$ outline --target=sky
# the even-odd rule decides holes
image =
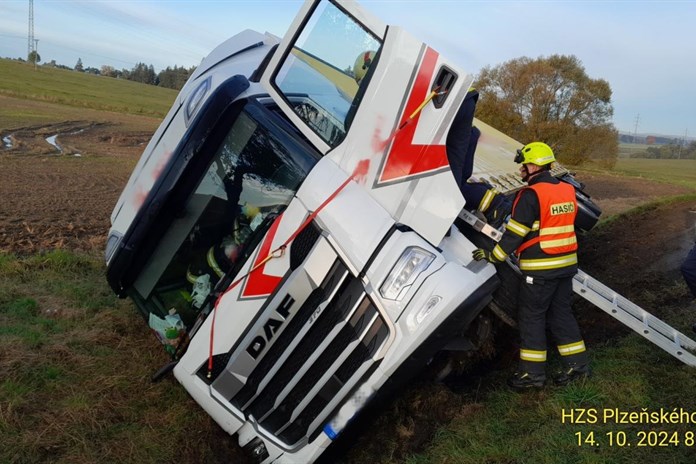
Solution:
[[[485,66],[495,66],[522,56],[533,58],[555,54],[576,55],[590,77],[608,80],[613,92],[614,126],[622,132],[696,138],[696,0],[615,1],[411,0],[362,0],[361,6],[388,24],[402,27],[469,72],[476,74]],[[112,66],[117,69],[130,69],[140,62],[153,65],[156,71],[172,66],[195,66],[217,45],[238,32],[248,28],[283,36],[303,2],[299,0],[226,0],[209,1],[129,0],[34,0],[34,32],[42,62],[52,61],[72,67],[81,59],[85,67]],[[0,57],[27,58],[29,0],[0,0]]]

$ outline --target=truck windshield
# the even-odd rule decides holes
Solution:
[[[196,186],[179,210],[130,290],[131,295],[156,331],[156,326],[162,319],[175,313],[185,326],[190,327],[208,295],[225,273],[238,269],[272,222],[273,217],[285,208],[318,158],[314,152],[292,135],[278,118],[260,105],[249,103],[227,129],[212,129],[223,132],[222,142],[216,150]]]
[[[297,114],[331,147],[337,146],[343,139],[348,129],[349,111],[357,105],[360,85],[367,85],[366,74],[381,46],[381,42],[353,18],[329,1],[323,1],[317,7],[292,47],[275,78],[275,83]]]

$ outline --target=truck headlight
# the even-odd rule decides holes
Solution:
[[[408,247],[402,254],[396,263],[380,288],[380,294],[386,299],[400,301],[421,273],[431,264],[435,257],[433,254],[419,247]]]

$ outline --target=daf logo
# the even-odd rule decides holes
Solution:
[[[272,316],[266,322],[262,328],[246,349],[247,353],[254,359],[258,358],[290,315],[290,311],[295,301],[289,294],[283,300]]]

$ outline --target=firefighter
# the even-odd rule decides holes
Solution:
[[[217,243],[207,248],[205,252],[198,252],[187,269],[186,278],[192,286],[191,300],[192,304],[196,309],[200,309],[205,300],[220,279],[229,271],[239,258],[242,249],[262,215],[258,207],[246,203],[238,207],[239,213],[235,219],[231,235],[226,235]]]
[[[512,251],[518,258],[522,277],[518,300],[518,321],[520,332],[520,355],[519,368],[507,382],[514,389],[538,388],[546,384],[545,363],[547,356],[546,331],[547,321],[565,368],[553,380],[558,385],[564,385],[576,379],[585,378],[590,375],[589,360],[579,327],[571,309],[572,281],[577,271],[577,244],[574,225],[577,208],[574,188],[570,185],[559,181],[550,174],[550,168],[555,159],[552,149],[543,142],[531,142],[518,151],[514,162],[521,163],[520,174],[528,186],[519,192],[514,201],[511,215],[502,238],[493,250],[478,249],[473,252],[473,258],[501,264]]]
[[[451,170],[457,184],[466,202],[464,207],[471,212],[478,211],[482,213],[489,224],[496,228],[501,226],[505,218],[509,215],[511,204],[508,199],[487,183],[470,181],[473,170],[474,155],[481,132],[473,124],[474,112],[480,93],[472,87],[467,93],[457,113],[454,118],[446,139],[446,151]]]
[[[354,63],[353,70],[353,77],[359,85],[367,73],[375,57],[376,52],[372,51],[366,51],[359,54],[356,59]]]

